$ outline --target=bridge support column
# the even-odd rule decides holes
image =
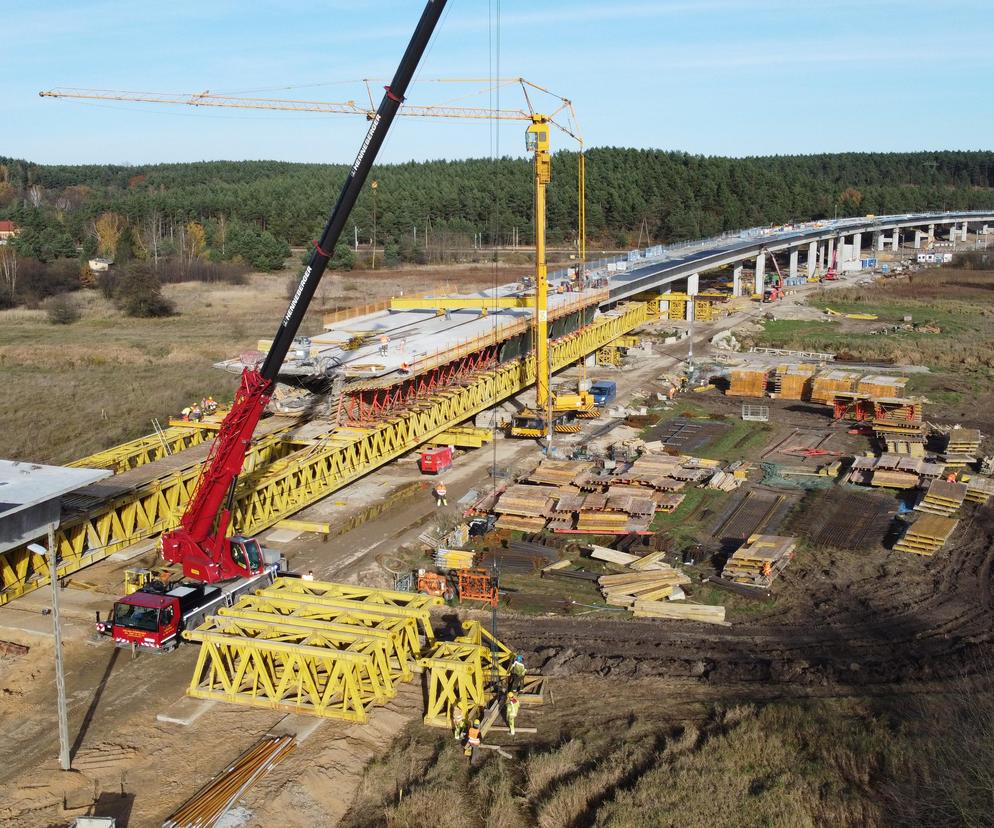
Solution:
[[[967,242],[968,230],[968,222],[964,221],[962,226],[961,235],[961,239],[964,243]]]
[[[807,274],[808,278],[813,278],[817,270],[818,246],[817,241],[813,241],[808,244],[807,261]]]
[[[835,237],[828,239],[827,245],[826,266],[829,269],[832,265],[833,257],[835,254]]]
[[[892,236],[892,248],[895,252],[899,249],[900,239],[899,232],[899,228],[894,228]]]
[[[743,265],[736,265],[733,269],[733,283],[732,294],[736,297],[741,296],[742,292],[742,287],[741,283],[742,281]]]
[[[858,264],[862,259],[862,242],[861,233],[856,232],[853,236],[852,253],[852,259]]]
[[[878,251],[883,251],[884,247],[884,241],[885,241],[883,233],[879,231],[875,231],[874,236],[874,242],[873,247]]]
[[[929,243],[933,243],[935,239],[935,224],[933,223],[928,225],[928,239]]]
[[[693,297],[699,293],[699,273],[694,273],[689,276],[687,280],[687,291],[688,296]],[[695,304],[692,299],[686,303],[686,321],[692,321],[695,317]]]
[[[799,249],[795,248],[790,251],[788,274],[789,278],[797,278],[798,273]]]
[[[927,238],[927,234],[923,231],[919,229],[915,229],[914,244],[914,249],[920,249],[923,241]]]
[[[949,226],[949,230],[948,239],[951,242],[956,242],[958,234],[958,229],[954,223]]]
[[[766,257],[765,253],[761,252],[757,255],[755,270],[754,285],[754,289],[753,293],[762,296],[765,290],[765,273]]]

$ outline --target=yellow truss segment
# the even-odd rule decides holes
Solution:
[[[65,577],[116,552],[147,539],[155,538],[164,531],[176,526],[195,487],[200,471],[199,463],[153,480],[88,507],[78,496],[69,503],[77,509],[65,515],[56,533],[60,577]],[[0,605],[48,583],[49,574],[46,556],[33,553],[25,545],[0,554]],[[259,469],[292,449],[272,433],[254,443],[246,459],[246,469]]]
[[[321,621],[372,630],[378,633],[388,633],[396,640],[399,652],[403,654],[405,662],[413,662],[422,655],[421,637],[418,617],[411,615],[385,616],[361,605],[352,606],[339,604],[334,606],[284,597],[280,598],[258,595],[242,596],[235,608],[240,612],[255,612],[264,613],[274,618],[274,623],[282,618],[292,623],[307,621]]]
[[[212,438],[219,425],[211,422],[208,427],[174,426],[163,429],[161,436],[157,434],[148,435],[91,455],[68,464],[71,468],[83,468],[106,469],[118,474],[179,453]]]
[[[317,581],[310,581],[298,578],[281,577],[277,579],[267,589],[267,594],[274,595],[280,593],[299,594],[340,599],[354,600],[369,605],[384,605],[414,609],[443,605],[445,600],[440,597],[424,595],[413,592],[383,589],[335,582]]]
[[[262,640],[210,630],[185,631],[185,638],[201,642],[201,648],[187,695],[195,697],[361,722],[366,720],[368,706],[385,702],[390,697],[373,657],[369,654],[282,641]]]
[[[445,727],[451,726],[452,712],[458,706],[467,717],[473,708],[483,709],[487,705],[486,677],[483,665],[483,649],[477,645],[452,642],[440,642],[430,656],[421,659],[420,665],[428,671],[428,700],[424,721],[427,725]]]
[[[278,598],[289,598],[302,604],[309,604],[314,606],[348,611],[358,618],[365,616],[372,624],[381,619],[390,618],[409,618],[416,621],[421,635],[430,643],[435,639],[430,620],[430,613],[427,608],[403,607],[384,604],[369,604],[345,598],[324,597],[299,593],[289,594],[283,591],[266,589],[256,590],[256,595],[267,599]]]

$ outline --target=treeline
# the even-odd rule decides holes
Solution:
[[[120,262],[138,258],[159,274],[163,266],[189,270],[198,262],[231,263],[263,271],[283,267],[292,246],[308,246],[319,233],[348,169],[343,165],[295,164],[271,161],[215,162],[137,166],[103,165],[44,165],[0,157],[0,219],[13,219],[22,228],[14,246],[22,257],[41,262],[101,254]],[[648,150],[600,148],[587,152],[587,228],[590,245],[629,246],[638,240],[665,243],[748,227],[838,216],[927,210],[994,207],[994,152],[860,153],[730,159]],[[354,263],[348,249],[356,239],[368,246],[374,231],[387,263],[439,261],[444,251],[531,241],[532,186],[529,160],[504,158],[381,165],[375,169],[376,191],[367,186],[336,255],[336,266],[348,268]],[[576,244],[576,153],[555,154],[548,210],[549,238],[555,244]]]

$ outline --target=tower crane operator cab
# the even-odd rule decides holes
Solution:
[[[533,123],[528,126],[526,133],[526,147],[527,151],[534,154],[536,169],[536,174],[540,183],[548,183],[551,179],[551,160],[549,152],[550,145],[549,124],[542,116],[533,116]]]

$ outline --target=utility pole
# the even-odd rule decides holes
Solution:
[[[48,545],[47,551],[39,544],[29,544],[28,548],[36,554],[47,554],[52,592],[52,607],[56,676],[58,726],[60,750],[59,755],[59,764],[63,771],[71,770],[71,766],[63,659],[59,599],[59,579],[57,569],[57,552],[55,538],[55,526],[49,526],[47,539]]]

